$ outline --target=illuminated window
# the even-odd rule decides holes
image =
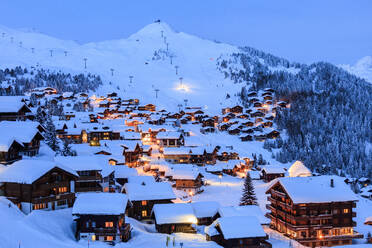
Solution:
[[[47,206],[47,204],[45,203],[40,203],[38,204],[33,204],[33,210],[45,209]]]
[[[141,202],[142,206],[146,206],[147,205],[147,201],[145,200],[144,200]]]
[[[96,235],[92,235],[91,238],[92,241],[95,241],[96,239]]]
[[[148,211],[144,210],[142,212],[142,217],[147,217],[147,212]]]
[[[105,239],[107,241],[113,241],[113,236],[106,236]]]
[[[106,228],[113,227],[113,222],[105,222],[105,226]]]
[[[59,187],[58,190],[59,193],[66,193],[67,191],[67,187]]]
[[[348,209],[343,209],[343,213],[346,214],[350,212],[350,210]]]

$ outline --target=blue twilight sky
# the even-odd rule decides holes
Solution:
[[[59,38],[76,40],[82,43],[112,39],[124,38],[157,19],[167,22],[173,29],[196,35],[207,39],[216,40],[240,46],[247,45],[293,60],[307,63],[316,61],[324,60],[338,64],[343,63],[353,64],[360,58],[367,55],[372,55],[372,0],[223,0],[130,0],[31,0],[0,0],[0,25],[16,28],[34,28],[39,31]]]

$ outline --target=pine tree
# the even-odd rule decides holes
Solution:
[[[41,107],[39,106],[37,109],[35,117],[36,122],[37,121],[42,125],[44,124],[45,120],[45,118],[42,111]]]
[[[59,140],[58,140],[54,124],[53,123],[51,116],[48,113],[45,123],[45,127],[46,131],[44,136],[46,144],[48,144],[50,148],[54,151],[58,152],[60,147],[59,146]]]
[[[252,183],[252,180],[249,173],[247,173],[244,184],[243,193],[243,194],[240,201],[240,206],[249,205],[258,205],[256,196],[254,191],[254,187]]]
[[[70,144],[70,143],[66,138],[63,142],[63,147],[61,153],[62,156],[76,156],[76,151],[72,150]]]

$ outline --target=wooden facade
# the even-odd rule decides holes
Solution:
[[[24,213],[30,213],[31,211],[40,209],[53,210],[72,206],[75,199],[74,184],[77,177],[57,167],[55,167],[35,181],[31,184],[25,184],[13,182],[4,182],[2,188],[4,195],[21,209]]]
[[[31,111],[25,104],[16,112],[0,112],[0,121],[15,121],[19,120],[24,121],[32,117],[27,114],[31,113]]]
[[[265,240],[269,238],[268,237],[264,238],[262,237],[246,238],[226,239],[224,238],[222,234],[214,236],[209,236],[207,233],[206,237],[206,241],[213,241],[225,248],[270,248],[273,246],[268,242]]]
[[[124,214],[118,215],[101,215],[97,214],[95,215],[92,214],[88,215],[77,215],[76,224],[76,239],[89,239],[92,241],[118,242],[125,242],[129,240],[131,236],[131,228],[129,223],[125,223],[125,218]]]
[[[155,225],[157,232],[162,233],[166,233],[168,234],[180,232],[185,233],[196,233],[196,231],[192,226],[192,224],[186,223],[182,223],[164,224],[157,224],[155,221]]]
[[[100,171],[96,170],[88,170],[86,171],[77,171],[77,172],[79,176],[77,180],[76,181],[75,188],[76,192],[102,192],[103,190],[101,185],[102,179],[102,177]]]
[[[154,199],[156,200],[147,200],[135,201],[131,201],[132,205],[131,206],[128,210],[128,216],[134,218],[138,220],[148,220],[153,219],[153,216],[151,215],[153,207],[156,204],[163,204],[172,203],[172,199],[166,199],[158,200]]]
[[[351,244],[353,238],[361,238],[364,236],[352,230],[357,224],[352,220],[357,214],[352,210],[357,206],[354,201],[339,202],[317,203],[295,204],[293,202],[280,183],[276,183],[267,191],[270,195],[268,199],[270,203],[266,208],[271,211],[266,216],[271,219],[270,227],[301,243],[303,245],[312,247],[325,246],[346,245]]]
[[[23,148],[23,145],[18,143],[17,141],[13,141],[13,142],[10,146],[7,151],[0,151],[0,164],[10,164],[23,158],[22,157],[20,154]]]

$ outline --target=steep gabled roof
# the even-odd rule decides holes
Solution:
[[[50,171],[55,168],[58,168],[76,177],[79,177],[74,171],[69,168],[57,163],[53,161],[49,161],[34,159],[24,159],[14,163],[6,168],[0,172],[0,182],[4,182],[26,184],[31,184]]]
[[[269,193],[270,189],[274,187],[278,184],[281,185],[293,202],[295,204],[318,203],[338,202],[353,201],[359,200],[351,190],[349,186],[345,184],[343,178],[336,176],[317,176],[315,177],[287,177],[274,179],[268,188],[267,193]],[[333,180],[333,187],[331,187],[331,180]]]
[[[79,194],[73,206],[72,213],[74,215],[120,215],[125,214],[126,208],[128,202],[128,198],[125,194],[117,193],[96,193],[91,192],[87,193],[83,193]]]

